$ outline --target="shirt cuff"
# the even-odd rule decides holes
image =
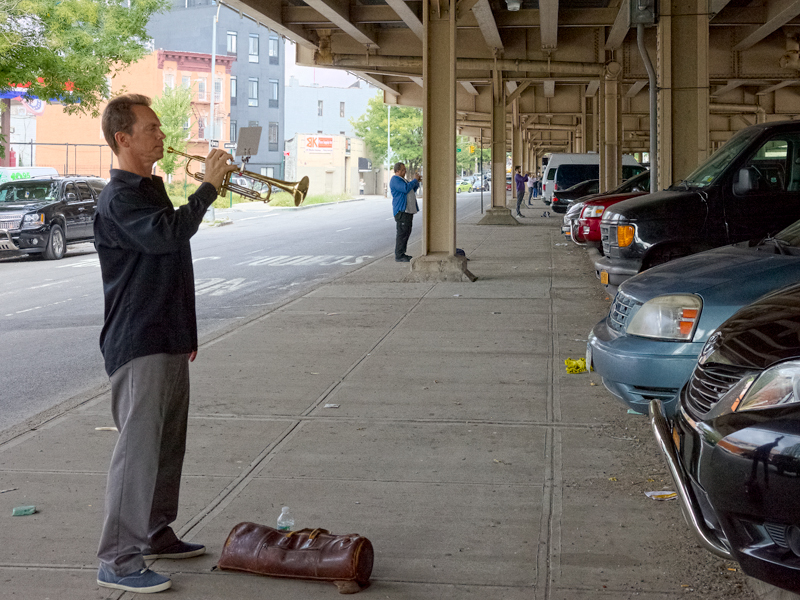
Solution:
[[[218,194],[217,190],[211,183],[203,182],[199,187],[196,192],[200,197],[203,200],[211,204],[216,198]]]

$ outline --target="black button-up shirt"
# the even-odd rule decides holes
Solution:
[[[100,337],[100,345],[107,373],[111,375],[121,366],[135,358],[160,353],[179,354],[197,350],[197,331],[193,272],[190,239],[197,231],[207,209],[217,197],[216,189],[206,182],[177,210],[173,207],[160,177],[145,178],[127,171],[112,169],[110,182],[100,193],[94,225],[95,242],[100,262],[105,296],[105,318]]]

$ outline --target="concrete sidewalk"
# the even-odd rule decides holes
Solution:
[[[697,548],[683,523],[677,503],[650,501],[643,492],[668,488],[669,480],[643,418],[631,415],[604,390],[596,374],[568,375],[563,360],[583,357],[587,332],[606,313],[609,301],[596,282],[583,250],[565,242],[560,233],[561,218],[540,219],[541,210],[527,210],[522,227],[477,226],[479,216],[458,223],[458,244],[471,260],[468,267],[479,279],[473,283],[401,283],[409,268],[387,256],[204,343],[192,368],[192,407],[178,530],[185,539],[206,543],[210,553],[197,559],[156,562],[154,569],[173,576],[173,588],[162,596],[191,599],[328,598],[338,594],[331,584],[282,580],[213,570],[229,530],[241,520],[274,525],[282,505],[290,506],[298,527],[323,527],[335,533],[358,532],[372,539],[376,552],[372,586],[361,592],[365,597],[403,599],[541,599],[638,598],[647,599],[752,597],[734,563],[726,563]],[[79,600],[133,596],[96,587],[96,551],[101,523],[106,471],[117,434],[96,429],[112,425],[107,390],[26,431],[0,438],[0,598]],[[36,504],[37,514],[11,518],[13,506]]]

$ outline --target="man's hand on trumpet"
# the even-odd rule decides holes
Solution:
[[[212,184],[218,193],[227,174],[240,170],[239,166],[233,163],[233,157],[228,153],[220,149],[212,149],[205,160],[205,171],[203,177],[203,181]]]

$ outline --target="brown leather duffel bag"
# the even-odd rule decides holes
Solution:
[[[282,532],[267,526],[243,521],[234,527],[226,540],[218,565],[220,569],[236,570],[269,576],[330,581],[337,585],[340,593],[355,593],[368,584],[373,565],[374,551],[371,542],[366,538],[357,534],[334,535],[323,529],[306,529],[289,532]]]

